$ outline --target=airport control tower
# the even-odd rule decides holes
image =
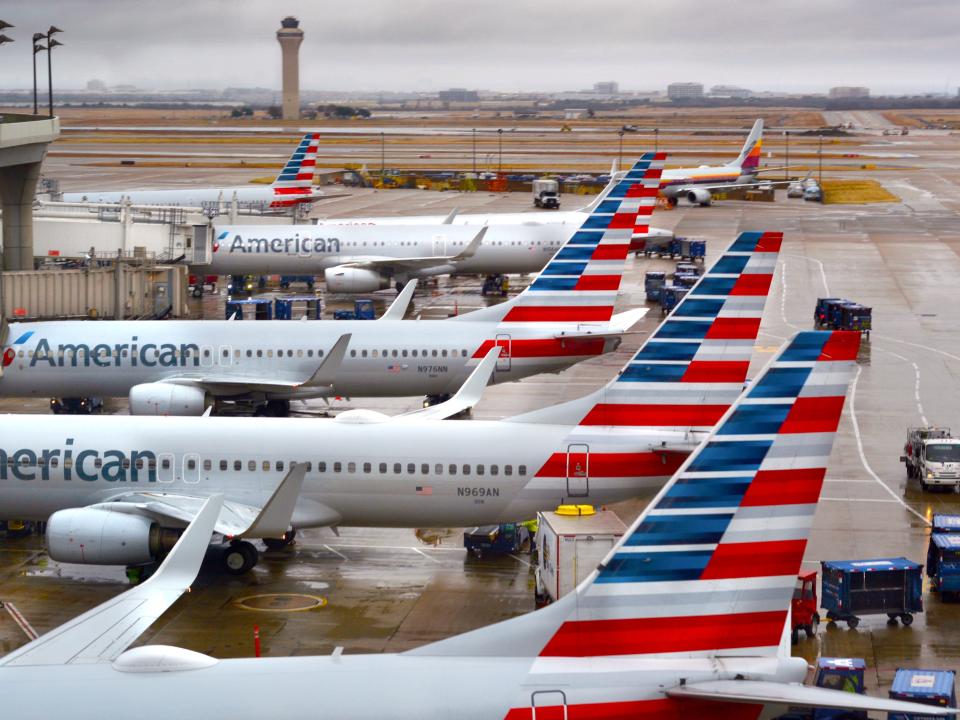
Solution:
[[[304,32],[299,27],[299,21],[291,15],[282,20],[281,27],[276,34],[282,50],[282,109],[283,119],[299,120],[299,74],[298,51],[303,40]]]

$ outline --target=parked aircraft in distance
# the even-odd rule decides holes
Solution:
[[[305,135],[281,172],[269,186],[248,186],[209,188],[155,189],[112,191],[90,191],[63,193],[62,202],[117,203],[127,200],[134,204],[202,207],[213,204],[230,203],[235,199],[241,205],[258,205],[271,208],[287,207],[295,204],[314,201],[323,196],[322,192],[315,190],[313,184],[319,139],[319,133]]]
[[[574,591],[544,609],[402,653],[225,659],[171,646],[128,647],[184,592],[196,576],[221,499],[209,498],[154,577],[0,659],[0,690],[9,716],[26,720],[60,716],[66,706],[75,720],[123,717],[134,707],[140,720],[194,717],[306,720],[322,714],[342,720],[417,719],[450,716],[472,720],[546,718],[756,718],[767,705],[794,705],[947,717],[957,710],[802,685],[808,670],[805,659],[790,657],[789,608],[845,398],[854,373],[860,333],[803,332],[796,335],[750,389],[742,395],[589,577]],[[276,517],[284,515],[285,503],[278,499]],[[257,692],[237,692],[255,682]]]
[[[246,572],[257,560],[257,548],[245,538],[259,538],[253,522],[296,469],[306,472],[290,528],[357,526],[441,527],[480,525],[528,519],[540,510],[570,501],[608,504],[661,486],[736,399],[744,384],[782,240],[781,233],[743,232],[608,385],[584,397],[499,421],[452,422],[433,419],[428,410],[394,418],[368,410],[349,410],[331,420],[212,417],[192,418],[101,416],[79,421],[71,416],[0,415],[0,504],[9,517],[48,521],[48,548],[52,559],[73,562],[143,565],[164,554],[163,538],[191,520],[206,496],[222,492],[227,500],[216,531],[233,540],[223,559],[231,572]],[[578,232],[564,256],[558,256],[538,279],[548,281],[514,310],[518,320],[553,315],[552,290],[602,276],[607,263],[626,256],[633,219],[622,211],[606,215],[607,226]],[[484,384],[498,349],[491,346],[463,392],[470,397]],[[653,199],[656,187],[629,187],[623,206]]]
[[[586,228],[605,226],[616,212],[617,232],[628,237],[640,216],[649,219],[664,159],[646,155],[615,188],[616,196],[584,218],[581,229],[561,247],[552,247],[554,259],[523,293],[507,301],[450,319],[421,321],[402,320],[415,285],[409,284],[379,321],[298,322],[164,321],[56,321],[14,324],[0,334],[0,397],[129,397],[131,414],[201,415],[213,404],[225,401],[246,403],[259,414],[286,415],[290,400],[335,396],[393,396],[426,395],[436,402],[456,391],[492,347],[501,347],[493,381],[505,382],[544,372],[558,372],[580,361],[616,349],[622,337],[647,311],[642,308],[613,314],[626,256],[596,243],[597,232]]]

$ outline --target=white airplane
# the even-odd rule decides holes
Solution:
[[[98,720],[135,715],[142,720],[176,717],[227,717],[236,720],[309,720],[320,714],[333,720],[418,720],[451,716],[468,720],[537,720],[587,718],[671,720],[686,717],[749,719],[797,705],[948,718],[958,711],[803,685],[808,668],[805,659],[790,656],[789,607],[845,397],[854,372],[859,333],[805,332],[798,334],[748,392],[743,395],[588,578],[575,591],[544,609],[398,654],[370,654],[275,658],[220,659],[178,647],[150,645],[127,649],[189,586],[196,576],[220,507],[220,497],[209,498],[153,578],[0,658],[0,696],[11,719],[40,720],[67,715],[74,720]]]
[[[196,266],[196,273],[226,275],[269,274],[323,275],[328,291],[346,293],[372,292],[395,285],[398,290],[409,280],[453,273],[494,275],[538,272],[578,229],[588,229],[593,213],[607,213],[616,200],[605,201],[619,180],[615,177],[602,194],[583,211],[553,214],[546,223],[539,214],[526,213],[473,216],[459,222],[455,211],[444,218],[413,218],[414,222],[325,221],[315,225],[215,225],[210,264]],[[634,228],[631,250],[643,249],[646,240],[673,237],[673,232],[644,226]]]
[[[526,290],[505,302],[440,322],[402,320],[415,285],[409,284],[379,321],[296,322],[164,321],[59,321],[15,324],[0,330],[0,397],[129,397],[131,414],[201,415],[215,402],[229,401],[250,404],[258,414],[281,415],[288,413],[290,400],[335,396],[392,396],[429,395],[434,402],[450,395],[462,384],[492,347],[502,348],[493,376],[495,382],[509,381],[544,372],[558,372],[578,362],[616,349],[624,333],[647,312],[643,308],[612,314],[627,257],[622,245],[597,244],[605,229],[628,238],[642,215],[644,224],[652,212],[663,156],[647,155],[611,191],[615,197],[586,217],[577,233],[560,248],[552,248],[553,259]]]
[[[611,503],[661,486],[742,391],[782,240],[781,233],[743,233],[607,386],[584,397],[499,421],[452,422],[435,419],[445,415],[443,405],[392,418],[369,410],[350,410],[331,420],[216,417],[185,418],[102,416],[78,420],[70,416],[0,415],[0,504],[6,517],[48,521],[48,548],[53,560],[134,565],[149,564],[169,547],[163,539],[191,520],[207,496],[222,492],[227,500],[216,530],[231,540],[223,557],[229,571],[243,573],[257,563],[257,548],[245,538],[278,538],[255,528],[271,494],[282,495],[295,470],[306,473],[290,528],[357,526],[443,527],[481,525],[529,519],[539,510],[567,502]],[[632,219],[625,229],[600,230],[587,245],[594,258],[627,254]],[[546,278],[591,277],[608,260],[572,257],[552,262]],[[459,394],[449,401],[454,408],[473,401],[485,385],[499,349],[492,347]],[[638,202],[653,195],[655,188],[635,187]],[[522,307],[523,312],[542,312],[546,304]]]
[[[134,204],[204,207],[213,204],[231,203],[234,199],[241,205],[259,205],[272,208],[286,207],[305,202],[311,202],[323,197],[324,193],[314,190],[313,182],[320,134],[306,134],[281,172],[270,186],[247,186],[212,188],[156,189],[113,191],[88,191],[63,194],[63,202],[116,203],[127,200]]]

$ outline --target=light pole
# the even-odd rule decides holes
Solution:
[[[618,131],[619,140],[618,159],[617,170],[620,171],[622,164],[622,156],[623,142],[624,132],[622,129]]]
[[[476,128],[472,128],[472,163],[473,173],[475,177],[477,172],[476,155]]]
[[[823,137],[821,134],[818,139],[819,139],[818,154],[818,184],[822,187],[822,143]]]
[[[503,128],[498,129],[498,174],[502,174],[502,144]]]
[[[37,78],[36,57],[39,52],[47,50],[47,47],[38,42],[44,40],[46,36],[41,33],[34,33],[32,40],[33,44],[33,114],[38,115],[38,101]]]
[[[789,179],[789,130],[784,130],[785,142],[785,179]]]
[[[51,36],[63,31],[58,28],[51,25],[46,34],[47,42],[48,64],[48,99],[49,117],[53,117],[52,71],[52,51],[54,47],[63,45]]]
[[[654,128],[655,146],[655,153],[658,152],[658,140],[659,128]]]
[[[381,187],[385,186],[384,185],[385,167],[385,135],[384,131],[381,131],[381,168],[380,179]]]

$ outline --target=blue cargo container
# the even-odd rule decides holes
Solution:
[[[889,692],[890,699],[900,700],[938,707],[957,708],[955,686],[956,672],[951,670],[934,670],[898,669]],[[889,713],[888,720],[934,720],[935,716],[919,714]]]
[[[927,574],[931,581],[931,588],[941,593],[942,599],[956,599],[960,593],[960,533],[932,533],[928,547],[927,564]]]
[[[673,310],[674,308],[687,293],[690,288],[676,286],[671,284],[666,284],[661,287],[660,301],[662,314],[666,314]]]
[[[658,271],[647,271],[644,277],[644,287],[647,300],[659,302],[660,298],[661,290],[666,281],[666,273]]]
[[[932,533],[960,533],[960,515],[933,514]]]
[[[820,658],[817,663],[817,668],[814,683],[816,687],[859,694],[865,694],[864,678],[866,665],[864,659],[854,658]],[[790,711],[786,714],[778,716],[776,720],[867,720],[867,712],[825,707],[809,708],[790,707]]]
[[[273,301],[269,298],[247,298],[245,299],[230,299],[226,302],[225,311],[226,319],[243,320],[245,307],[254,307],[254,319],[259,320],[271,320],[273,316]]]
[[[303,303],[304,307],[304,315],[299,317],[306,317],[309,319],[322,319],[322,302],[320,298],[314,295],[296,295],[275,299],[275,318],[279,320],[289,320],[293,319],[294,303]]]
[[[829,622],[845,621],[850,628],[858,627],[860,615],[885,614],[894,623],[898,617],[906,626],[913,622],[913,613],[922,612],[922,565],[901,557],[858,561],[822,561],[822,604]]]

